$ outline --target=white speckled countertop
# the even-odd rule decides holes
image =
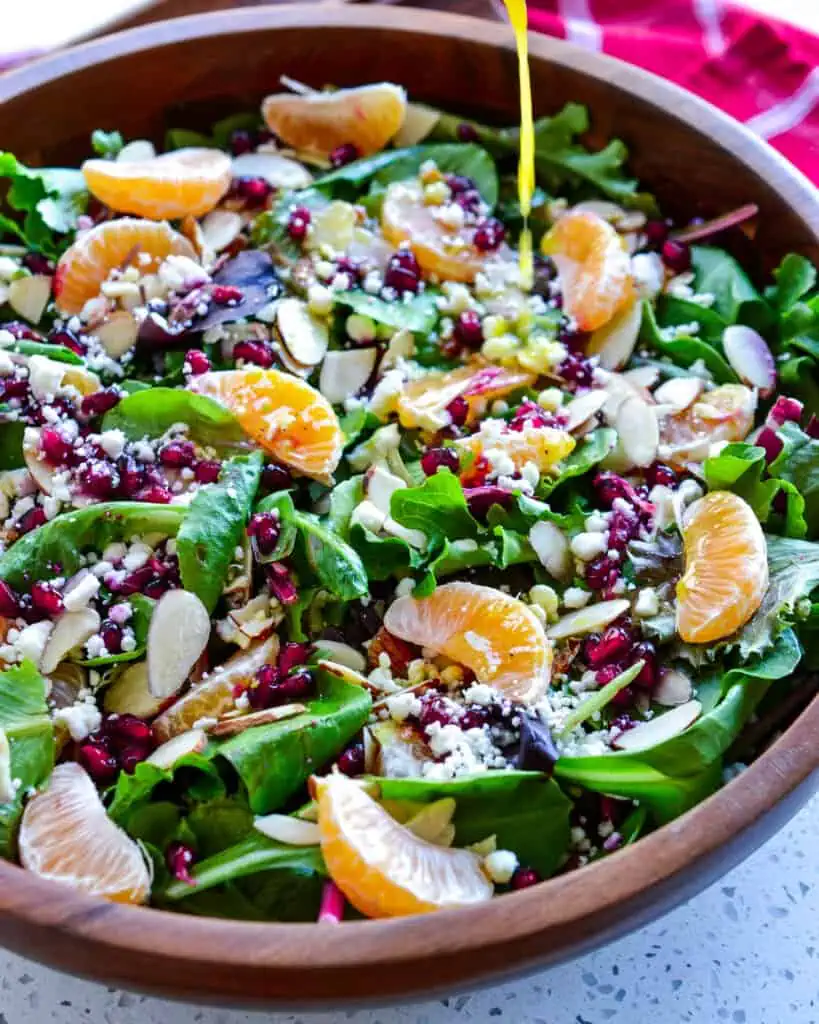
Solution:
[[[0,1024],[261,1024],[321,1024],[342,1019],[357,1024],[466,1024],[470,1022],[530,1024],[819,1024],[819,800],[817,796],[790,825],[739,867],[689,903],[654,924],[598,952],[525,980],[473,994],[455,994],[449,999],[400,1008],[335,1014],[261,1015],[184,1006],[122,992],[68,978],[11,955],[0,955]]]

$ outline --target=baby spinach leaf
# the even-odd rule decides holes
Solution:
[[[574,450],[560,463],[558,475],[543,478],[538,487],[537,493],[539,498],[546,498],[557,488],[570,479],[584,475],[600,462],[613,450],[617,443],[617,434],[612,428],[599,428],[586,435]]]
[[[407,528],[419,530],[427,536],[430,546],[441,544],[448,538],[477,538],[481,532],[480,523],[470,514],[460,481],[448,470],[441,470],[416,487],[401,489],[393,493],[391,500],[391,517]]]
[[[404,540],[396,537],[381,537],[359,524],[354,524],[350,531],[350,543],[360,557],[365,570],[370,580],[384,580],[396,575],[401,575],[421,566],[425,558]]]
[[[691,301],[668,295],[661,295],[658,300],[656,312],[657,323],[662,327],[698,324],[698,328],[695,337],[707,341],[721,350],[721,339],[727,325],[725,320],[713,309]]]
[[[317,671],[318,697],[306,702],[308,710],[298,716],[250,729],[220,744],[214,753],[220,760],[228,762],[243,782],[248,794],[250,807],[256,813],[265,814],[276,810],[305,783],[309,775],[322,770],[367,722],[372,700],[366,690],[342,681],[326,672]]]
[[[734,324],[739,320],[742,307],[747,303],[757,303],[761,301],[761,297],[738,262],[724,250],[708,246],[695,246],[691,248],[692,265],[694,273],[694,288],[697,293],[714,295],[713,310],[721,316],[727,324]]]
[[[169,770],[147,762],[138,763],[132,773],[121,772],[115,785],[109,792],[108,814],[115,821],[130,831],[129,823],[134,812],[151,801],[158,787],[162,786],[178,800],[207,801],[223,796],[225,792],[225,787],[216,766],[206,753],[190,754],[183,757]]]
[[[24,424],[18,421],[0,423],[0,472],[19,468],[25,465],[22,449],[23,436],[25,428]]]
[[[396,302],[389,302],[361,290],[354,290],[336,293],[335,300],[336,306],[346,307],[356,313],[370,318],[379,324],[399,329],[405,329],[415,333],[428,334],[433,330],[440,316],[436,303],[437,293],[431,289],[416,295],[411,295],[406,301]]]
[[[81,568],[81,555],[88,551],[101,551],[110,543],[149,533],[170,537],[176,536],[188,510],[178,505],[158,505],[136,502],[112,502],[95,505],[65,513],[20,538],[10,549],[0,556],[0,577],[16,588],[25,588],[32,580],[52,578],[56,575],[70,576]]]
[[[770,467],[771,475],[791,483],[803,497],[805,504],[805,519],[808,525],[809,536],[816,536],[819,532],[819,440],[812,438],[798,427],[797,423],[787,422],[776,432],[784,442],[784,447]]]
[[[41,170],[29,168],[19,162],[10,152],[0,152],[0,178],[9,178],[10,184],[4,200],[14,215],[0,214],[0,232],[15,235],[28,247],[55,258],[59,256],[63,246],[54,233],[61,234],[74,229],[77,215],[82,209],[77,190],[79,172],[59,169]]]
[[[235,549],[242,541],[259,484],[263,465],[263,454],[257,451],[248,455],[236,456],[223,462],[218,482],[201,486],[196,493],[177,535],[177,551],[183,587],[196,594],[211,612],[221,595],[229,565],[235,560]]]
[[[537,772],[503,771],[450,780],[400,779],[377,778],[381,799],[389,801],[407,801],[424,804],[451,797],[457,802],[454,818],[456,845],[462,847],[496,835],[498,848],[514,850],[522,864],[533,867],[544,876],[550,876],[563,861],[569,845],[569,812],[572,804],[554,781]]]
[[[323,587],[342,600],[351,600],[369,593],[369,584],[367,573],[357,552],[316,517],[310,513],[296,511],[293,520],[300,533],[307,562]]]
[[[6,735],[10,750],[9,774],[17,786],[14,799],[0,806],[0,856],[10,859],[14,856],[17,830],[22,813],[24,799],[28,790],[41,784],[49,777],[54,764],[55,750],[53,730],[46,703],[48,684],[29,660],[0,672],[0,727]]]
[[[709,343],[693,336],[684,336],[673,338],[666,338],[657,322],[655,314],[650,302],[644,301],[639,341],[643,344],[649,346],[683,367],[689,367],[701,361],[717,383],[737,382],[737,376],[720,352]]]
[[[165,387],[156,387],[130,393],[104,416],[103,430],[121,429],[131,441],[146,437],[158,438],[176,424],[186,424],[193,439],[220,449],[237,446],[247,442],[246,436],[233,414],[208,397],[183,390]]]
[[[817,271],[811,262],[799,254],[792,253],[785,256],[780,265],[773,273],[776,284],[766,292],[766,297],[780,313],[784,313],[792,307],[816,285]]]

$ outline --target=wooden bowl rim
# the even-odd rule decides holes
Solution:
[[[0,915],[51,929],[68,941],[88,940],[111,951],[160,957],[167,963],[231,966],[281,972],[309,967],[315,971],[413,961],[495,946],[586,923],[629,904],[682,871],[702,863],[732,837],[747,830],[819,768],[819,700],[817,696],[776,743],[735,780],[675,821],[610,857],[489,904],[409,918],[330,925],[259,923],[196,917],[110,903],[38,877],[9,862],[0,862]],[[232,36],[265,29],[353,27],[462,38],[509,50],[514,46],[506,26],[478,19],[424,10],[293,5],[289,7],[259,7],[190,16],[128,30],[43,59],[0,77],[0,101],[7,100],[92,64],[105,63],[135,52],[204,37]],[[531,57],[579,72],[664,110],[665,114],[713,138],[755,173],[768,180],[819,241],[819,195],[808,180],[775,151],[730,117],[689,93],[642,70],[546,36],[531,35]]]

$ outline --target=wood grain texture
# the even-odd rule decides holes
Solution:
[[[265,925],[192,918],[102,903],[37,879],[10,864],[0,864],[0,940],[3,944],[54,966],[118,984],[204,1001],[284,1006],[359,1003],[451,990],[557,961],[641,924],[707,884],[775,830],[815,788],[819,754],[819,701],[815,700],[778,742],[732,784],[681,818],[626,850],[576,872],[474,909],[395,921],[331,925]],[[284,72],[314,84],[393,79],[407,86],[414,97],[502,122],[514,122],[517,112],[516,65],[510,35],[504,26],[448,15],[384,7],[282,7],[224,12],[153,25],[92,42],[0,78],[0,135],[6,148],[35,163],[77,159],[85,155],[91,128],[120,128],[126,135],[162,137],[168,104],[186,100],[190,111],[174,116],[175,125],[206,123],[213,113],[256,103]],[[596,137],[623,136],[633,151],[633,167],[669,208],[712,215],[751,200],[763,211],[753,255],[761,269],[792,248],[819,260],[819,200],[813,187],[772,150],[708,105],[634,68],[540,36],[530,40],[536,112],[549,113],[571,98],[590,105]]]

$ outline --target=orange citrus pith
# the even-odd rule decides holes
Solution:
[[[479,681],[494,687],[510,699],[523,702],[533,702],[542,695],[550,679],[552,648],[540,622],[524,603],[496,589],[467,582],[454,582],[440,586],[427,598],[401,597],[389,607],[383,625],[391,633],[406,641],[428,648],[472,669]]]
[[[692,505],[684,529],[685,573],[677,585],[677,631],[684,641],[692,643],[709,643],[729,636],[745,624],[759,607],[768,584],[768,569],[765,536],[753,511],[743,499],[729,492],[713,491]]]
[[[158,220],[202,215],[213,209],[229,188],[231,180],[231,161],[227,154],[215,149],[199,148],[185,148],[143,160],[120,162],[93,158],[85,162],[82,169],[89,191],[103,203],[118,213],[127,213]]]
[[[697,401],[678,415],[666,417],[661,422],[660,439],[662,444],[671,448],[666,461],[678,468],[683,468],[688,463],[701,463],[707,458],[712,444],[719,442],[738,442],[746,438],[753,426],[756,403],[755,393],[743,384],[725,384],[702,394]]]
[[[194,378],[192,388],[219,402],[231,411],[247,434],[279,461],[302,474],[318,479],[327,479],[337,467],[343,449],[344,437],[337,418],[329,402],[314,388],[299,378],[273,369],[258,368],[207,373]]]
[[[352,144],[363,157],[383,149],[402,126],[406,110],[406,94],[402,88],[392,83],[378,83],[349,89],[303,95],[288,93],[275,94],[267,97],[262,103],[262,115],[268,127],[285,143],[297,150],[325,156],[341,145]]]
[[[489,253],[481,252],[471,244],[472,228],[464,228],[457,232],[436,218],[438,207],[424,205],[423,186],[417,181],[395,182],[388,187],[382,206],[381,225],[384,237],[395,246],[408,243],[424,272],[447,280],[471,283],[490,257],[511,256],[507,248]]]
[[[356,909],[370,918],[396,917],[470,905],[491,899],[494,889],[481,870],[478,857],[469,851],[438,846],[419,838],[390,816],[388,812],[352,780],[340,774],[319,781],[317,785],[319,824],[322,854],[331,878]]]
[[[144,903],[150,894],[151,882],[150,875],[140,847],[109,818],[91,779],[76,762],[67,762],[56,767],[46,789],[30,800],[23,814],[19,838],[20,860],[24,867],[44,878],[68,884],[89,894],[124,903]]]
[[[401,426],[408,428],[417,428],[435,431],[448,424],[449,420],[445,410],[455,398],[463,397],[469,407],[468,422],[473,422],[482,412],[488,403],[533,384],[536,379],[534,374],[478,363],[474,363],[450,371],[427,374],[406,384],[398,400],[398,413]]]
[[[456,449],[468,451],[477,457],[483,454],[487,448],[498,449],[504,452],[512,461],[516,469],[520,471],[526,463],[532,462],[541,473],[551,470],[555,465],[571,453],[576,443],[574,438],[566,431],[549,427],[536,427],[528,426],[520,431],[507,430],[497,438],[493,437],[491,441],[478,433],[454,442]]]
[[[582,331],[596,330],[612,319],[616,313],[633,299],[634,289],[630,268],[630,259],[617,232],[605,220],[591,212],[569,212],[560,218],[544,237],[541,244],[542,251],[553,259],[560,277],[566,311],[574,318]]]
[[[87,301],[98,296],[102,284],[113,270],[135,261],[141,272],[145,274],[155,272],[161,262],[170,255],[183,255],[195,260],[196,255],[191,243],[167,224],[129,218],[104,222],[79,237],[60,259],[55,273],[54,286],[55,301],[60,312],[67,314],[79,314]]]

